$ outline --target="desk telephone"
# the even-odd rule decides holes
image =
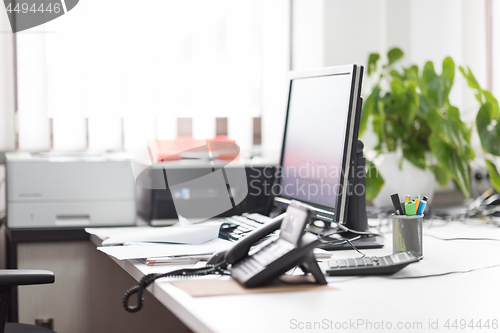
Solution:
[[[311,210],[297,202],[292,201],[285,213],[278,216],[260,228],[256,229],[240,240],[229,251],[217,253],[208,261],[206,266],[202,268],[187,268],[165,273],[148,274],[142,278],[138,285],[128,290],[125,294],[123,300],[123,306],[129,312],[138,312],[142,307],[143,299],[142,295],[144,290],[158,278],[167,277],[183,277],[215,274],[224,275],[229,274],[245,287],[257,287],[271,281],[295,267],[299,266],[304,273],[311,273],[315,278],[317,284],[328,284],[314,256],[314,249],[321,244],[320,239],[315,235],[304,231],[311,215]],[[278,238],[268,240],[263,242],[251,249],[254,244],[282,227]],[[129,305],[129,298],[136,292],[138,299],[136,307]]]
[[[325,278],[314,257],[313,249],[321,245],[318,237],[309,233],[304,233],[305,228],[310,219],[311,211],[304,206],[296,202],[292,202],[285,213],[277,217],[263,227],[255,230],[250,234],[241,240],[225,254],[224,260],[230,266],[229,270],[233,278],[246,287],[255,287],[260,286],[278,277],[294,267],[299,266],[303,272],[312,274],[318,284],[327,284]],[[276,230],[281,227],[279,238],[262,243],[251,251],[251,246],[256,242]]]

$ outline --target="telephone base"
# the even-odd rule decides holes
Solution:
[[[325,277],[314,256],[314,252],[311,252],[301,265],[298,265],[305,274],[310,273],[315,278],[315,282],[316,284],[325,285],[327,284]]]
[[[271,257],[280,250],[274,248],[274,243],[281,240],[279,239],[269,244],[258,252],[235,263],[229,269],[231,274],[239,283],[248,288],[258,287],[266,284],[277,278],[298,265],[305,273],[311,273],[314,277],[317,284],[327,284],[325,277],[314,257],[314,248],[318,247],[319,243],[318,237],[310,233],[305,233],[299,241],[298,246],[287,252],[276,259],[264,265],[260,261],[259,257]]]

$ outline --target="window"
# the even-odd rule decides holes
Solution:
[[[227,0],[151,0],[139,2],[128,0],[86,0],[62,17],[30,30],[16,34],[19,150],[80,150],[89,149],[108,150],[139,147],[146,148],[144,142],[152,138],[171,139],[176,136],[179,123],[185,128],[185,118],[191,118],[190,127],[195,138],[210,138],[216,135],[217,118],[226,118],[227,134],[245,150],[251,149],[253,140],[253,119],[266,114],[269,120],[268,135],[271,146],[280,146],[271,130],[275,117],[284,118],[286,73],[289,67],[288,34],[289,30],[288,1],[280,0],[270,4],[262,0],[231,1]]]

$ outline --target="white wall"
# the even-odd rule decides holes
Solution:
[[[269,32],[262,35],[262,128],[263,156],[277,160],[281,149],[286,109],[287,98],[286,81],[288,72],[290,68],[289,55],[289,43],[290,15],[289,0],[276,0],[274,1],[262,1],[263,10],[261,30]]]
[[[407,55],[411,53],[411,40],[409,37],[411,34],[411,28],[408,16],[411,10],[411,1],[391,0],[387,0],[385,6],[386,11],[385,20],[381,22],[383,26],[386,25],[386,47],[382,50],[382,53],[386,53],[388,49],[397,46],[406,51]]]
[[[365,64],[368,58],[368,54],[372,52],[383,52],[386,48],[386,29],[385,25],[380,23],[385,21],[385,1],[353,0],[349,1],[337,0],[325,0],[325,65],[328,66],[350,64],[355,63],[360,64]]]
[[[470,0],[443,0],[439,1],[427,0],[412,1],[410,9],[411,33],[410,37],[411,47],[408,57],[412,63],[422,64],[429,59],[434,62],[436,71],[440,72],[442,60],[447,56],[451,56],[457,65],[469,66],[481,85],[486,89],[486,37],[485,8],[484,1]],[[463,76],[457,71],[455,77],[455,83],[449,100],[460,109],[465,121],[473,121],[475,117],[475,110],[477,110],[477,103]]]
[[[357,0],[348,1],[338,0],[321,0],[312,2],[305,0],[293,0],[294,10],[292,27],[293,31],[293,69],[298,69],[354,63],[366,65],[369,52],[379,52],[384,56],[388,49],[397,46],[404,50],[406,63],[417,63],[421,69],[426,61],[430,60],[435,63],[436,71],[440,71],[442,61],[447,56],[452,56],[457,65],[466,65],[470,66],[480,83],[486,86],[486,41],[485,8],[484,0]],[[455,93],[453,103],[464,103],[460,99],[461,93]],[[457,74],[457,82],[462,78]],[[496,11],[500,10],[497,2]]]
[[[50,149],[50,122],[48,117],[46,108],[47,96],[45,90],[46,72],[45,41],[44,36],[45,27],[42,25],[31,29],[30,32],[22,32],[16,33],[17,45],[17,70],[18,104],[19,148],[26,151],[38,151]]]
[[[291,47],[292,69],[297,70],[308,68],[323,67],[325,63],[325,35],[326,33],[324,16],[325,8],[325,1],[320,1],[292,0],[292,31],[293,39]]]
[[[493,84],[492,91],[495,97],[500,98],[500,1],[493,1],[493,17],[496,19],[493,19],[493,37],[492,35],[493,43],[493,53],[492,57],[493,61],[492,68],[493,66]],[[494,61],[498,58],[499,60]]]
[[[6,11],[2,11],[0,14],[0,31],[5,32],[0,34],[0,119],[0,151],[5,151],[15,149],[14,113],[15,109],[14,88],[14,53],[13,34],[7,31],[11,31]]]
[[[426,61],[430,60],[434,62],[436,71],[440,73],[443,59],[448,56],[452,57],[457,65],[469,66],[481,85],[486,88],[486,39],[485,2],[481,0],[356,0],[349,1],[337,0],[319,0],[312,3],[306,0],[293,0],[294,12],[292,25],[293,69],[298,69],[354,63],[366,65],[369,53],[378,51],[385,59],[385,54],[391,47],[399,46],[405,53],[404,64],[417,64],[421,70]],[[451,102],[459,108],[465,121],[473,123],[478,106],[473,94],[457,67],[454,86],[450,96]],[[494,77],[494,91],[499,97],[500,73],[500,61],[497,61]],[[364,95],[368,94],[374,81],[365,77],[364,85]],[[500,23],[494,26],[493,41],[500,36]],[[500,18],[500,6],[498,1],[494,1],[494,11],[498,12],[495,17]],[[498,42],[494,49],[493,64],[500,54]],[[476,137],[473,142],[477,151],[481,150]],[[364,141],[374,141],[374,137],[368,134]],[[372,142],[366,142],[370,147]]]

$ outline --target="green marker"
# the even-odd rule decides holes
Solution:
[[[416,211],[415,202],[413,201],[409,201],[405,202],[405,212],[407,216],[416,215]]]

